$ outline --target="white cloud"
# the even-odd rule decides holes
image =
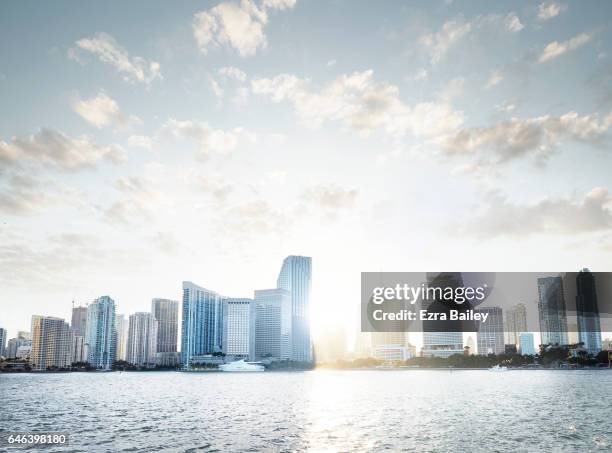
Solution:
[[[246,73],[238,68],[230,66],[228,67],[224,67],[220,68],[217,72],[220,76],[222,76],[242,82],[246,81],[247,77]]]
[[[226,154],[234,150],[242,143],[251,143],[256,140],[256,136],[242,128],[238,127],[231,130],[226,131],[219,129],[214,129],[205,122],[200,122],[188,120],[184,121],[173,119],[169,119],[160,130],[159,135],[163,137],[170,137],[192,141],[197,145],[200,156],[205,158],[213,154]]]
[[[138,82],[148,85],[155,80],[162,78],[159,63],[154,61],[148,61],[139,56],[131,57],[125,48],[123,48],[111,35],[101,32],[97,32],[93,37],[80,39],[76,43],[78,48],[96,55],[101,61],[114,67],[117,71],[123,75],[124,80],[131,82]],[[77,58],[75,49],[71,49],[70,56]]]
[[[460,78],[455,78],[446,83],[441,90],[437,93],[437,97],[441,100],[448,103],[453,100],[463,95],[465,78],[458,77]]]
[[[578,48],[589,42],[592,38],[592,34],[586,33],[582,33],[566,41],[561,42],[555,41],[551,42],[545,47],[538,60],[539,64],[556,58],[568,52]]]
[[[427,80],[429,76],[428,71],[424,68],[419,68],[414,74],[409,77],[409,79],[416,81],[420,81]]]
[[[559,117],[544,116],[528,119],[519,119],[515,118],[489,127],[464,129],[454,136],[443,141],[443,149],[450,154],[463,154],[480,155],[488,164],[502,163],[523,156],[532,156],[539,163],[545,162],[560,143],[567,139],[594,145],[602,144],[612,126],[612,113],[602,119],[590,115],[581,116],[574,112],[570,112]]]
[[[468,22],[464,22],[460,20],[452,20],[444,23],[440,31],[433,33],[426,34],[420,38],[420,43],[427,49],[430,54],[432,64],[440,62],[451,48],[460,40],[468,34],[472,29],[472,24]]]
[[[214,93],[216,97],[223,97],[224,93],[224,91],[221,87],[219,83],[211,76],[209,76],[209,81],[212,92]]]
[[[486,85],[485,88],[489,89],[497,85],[502,81],[503,81],[504,77],[501,71],[497,70],[491,72],[490,76]]]
[[[516,14],[512,13],[506,16],[504,20],[504,24],[507,30],[511,32],[516,32],[521,31],[524,27],[519,18]]]
[[[134,177],[121,177],[115,182],[115,187],[120,194],[120,199],[111,204],[104,212],[106,220],[112,223],[131,224],[151,218],[154,210],[154,204],[160,201],[161,197],[152,181],[146,178],[132,176]]]
[[[567,5],[559,3],[553,1],[549,1],[540,4],[538,8],[538,19],[541,21],[545,21],[553,18],[557,16],[563,12],[567,10]]]
[[[73,110],[88,122],[98,128],[102,128],[111,125],[122,128],[127,126],[131,123],[141,123],[140,119],[133,115],[128,118],[122,113],[117,102],[104,93],[100,92],[96,97],[87,100],[75,99],[72,103]]]
[[[12,173],[6,178],[0,178],[0,211],[12,215],[18,215],[29,214],[37,211],[49,203],[51,198],[48,193],[48,187],[43,188],[40,183],[39,178],[30,176],[24,172],[19,171]]]
[[[150,137],[142,135],[130,135],[127,140],[129,146],[145,148],[151,150],[155,141]]]
[[[455,131],[463,122],[463,116],[461,112],[454,111],[448,103],[424,102],[411,106],[404,104],[399,98],[399,90],[396,86],[383,82],[379,82],[374,79],[372,70],[341,75],[318,91],[310,89],[310,81],[290,74],[282,74],[270,79],[258,79],[250,81],[254,93],[268,96],[274,102],[290,102],[294,107],[297,114],[304,123],[312,127],[317,127],[326,121],[338,121],[364,135],[368,134],[379,128],[397,138],[410,133],[416,136],[433,137]]]
[[[259,49],[263,49],[268,45],[264,31],[268,18],[267,9],[274,9],[283,10],[295,7],[296,1],[284,0],[265,0],[260,9],[252,0],[241,0],[240,3],[228,2],[223,2],[208,10],[199,12],[195,14],[192,26],[195,39],[201,52],[207,54],[210,48],[222,45],[228,45],[235,48],[242,57],[255,55]]]
[[[334,184],[322,184],[309,188],[302,193],[301,198],[308,202],[314,203],[319,207],[326,209],[333,209],[333,210],[353,207],[357,198],[358,192],[354,189],[346,189]]]
[[[612,230],[612,198],[609,194],[607,189],[597,186],[581,198],[572,197],[560,198],[554,198],[548,197],[531,204],[519,204],[510,202],[498,192],[494,192],[487,194],[482,212],[474,213],[474,219],[463,228],[466,233],[484,237],[507,236],[523,236],[540,233],[576,234]]]

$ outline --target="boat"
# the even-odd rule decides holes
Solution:
[[[265,367],[261,364],[257,362],[247,362],[244,360],[236,361],[220,365],[219,366],[219,370],[226,372],[261,372],[265,371]]]
[[[490,368],[489,367],[489,371],[494,372],[501,372],[508,371],[508,368],[505,366],[496,365]]]

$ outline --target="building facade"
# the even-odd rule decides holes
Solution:
[[[505,322],[504,320],[505,325],[506,343],[518,345],[519,343],[519,333],[527,331],[527,313],[525,304],[520,303],[505,310],[504,314]]]
[[[223,301],[223,333],[222,350],[224,354],[245,358],[249,358],[251,319],[251,309],[252,299],[244,298],[225,298]]]
[[[87,344],[85,341],[85,336],[73,335],[72,359],[72,363],[80,363],[87,362]]]
[[[75,336],[79,336],[84,337],[86,334],[87,312],[88,310],[86,306],[73,306],[72,309],[71,326],[73,330]]]
[[[505,353],[504,333],[503,310],[499,307],[483,307],[475,310],[477,313],[488,314],[486,321],[478,323],[477,340],[478,355],[483,355],[494,354],[496,355]]]
[[[108,296],[102,296],[89,304],[87,312],[86,331],[85,340],[87,344],[88,361],[94,368],[110,370],[116,357],[116,350],[117,334],[115,324],[116,320],[115,307],[115,301]]]
[[[7,330],[3,328],[0,328],[0,357],[6,357],[7,353],[6,348],[7,343],[7,339],[8,333],[7,335]]]
[[[291,340],[292,340],[291,327],[292,310],[290,293],[282,289],[255,290],[250,317],[251,326],[250,335],[250,360],[259,360],[264,358],[290,360],[293,352]]]
[[[157,337],[156,352],[161,353],[170,353],[177,352],[178,348],[178,324],[179,302],[172,300],[156,298],[152,300],[151,312],[158,324]]]
[[[535,355],[536,353],[534,341],[534,337],[533,333],[525,332],[519,333],[519,351],[521,355]]]
[[[120,360],[125,361],[126,359],[127,342],[128,334],[128,322],[123,314],[117,314],[115,318],[116,343],[115,360]]]
[[[144,312],[138,312],[129,316],[129,322],[126,355],[126,361],[135,366],[140,367],[153,368],[156,364],[156,360],[157,354],[156,350],[157,346],[157,338],[158,324],[152,313]]]
[[[567,321],[566,307],[563,286],[563,282],[560,276],[554,277],[537,278],[538,292],[538,304],[539,320],[542,344],[557,344],[564,345],[568,344]]]
[[[53,368],[57,368],[61,369],[70,367],[72,360],[72,352],[73,334],[69,324],[62,319],[53,317],[34,315],[32,319],[31,329],[32,341],[30,352],[30,361],[32,369],[41,371]]]
[[[602,350],[602,340],[599,309],[597,295],[595,277],[588,269],[584,269],[578,273],[576,280],[576,306],[579,342],[583,343],[585,348],[589,354],[596,355]]]
[[[291,345],[292,349],[291,360],[298,361],[312,362],[312,347],[310,327],[310,312],[312,261],[310,257],[298,256],[287,256],[283,262],[277,281],[277,288],[284,289],[290,293],[291,303]]]

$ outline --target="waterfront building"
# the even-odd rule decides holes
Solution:
[[[127,344],[128,334],[128,323],[125,318],[124,314],[117,314],[115,318],[116,344],[115,359],[125,361],[126,359]]]
[[[404,361],[413,358],[409,350],[405,346],[397,345],[383,344],[379,344],[374,349],[374,358],[378,360],[385,361]]]
[[[251,327],[251,309],[252,299],[244,298],[223,298],[223,331],[222,350],[225,355],[231,355],[240,358],[249,358],[250,331]]]
[[[0,357],[5,357],[6,355],[6,349],[7,339],[8,333],[7,335],[7,330],[3,328],[0,328]]]
[[[129,316],[129,322],[126,355],[126,361],[138,367],[155,367],[157,356],[156,350],[157,344],[157,322],[152,314],[147,312],[138,312]]]
[[[563,286],[563,282],[560,276],[554,277],[537,278],[538,292],[538,304],[539,320],[542,344],[556,344],[565,345],[568,343],[566,307]]]
[[[504,314],[505,322],[504,320],[506,337],[507,338],[506,343],[517,345],[519,344],[519,333],[527,330],[527,324],[526,307],[524,303],[519,303],[505,310]]]
[[[75,336],[79,336],[84,337],[86,334],[87,312],[88,310],[86,306],[74,306],[74,302],[73,302],[71,322],[71,326]]]
[[[585,348],[589,354],[596,355],[601,351],[601,336],[600,317],[598,305],[595,276],[589,270],[585,268],[579,272],[576,278],[576,305],[578,329],[579,341],[583,343]]]
[[[284,289],[290,293],[291,303],[291,346],[292,350],[291,359],[295,361],[312,362],[312,348],[310,326],[310,309],[312,261],[310,257],[292,255],[285,258],[282,265],[277,281],[277,288]]]
[[[211,354],[222,350],[222,299],[217,293],[199,286],[185,280],[183,287],[182,321],[181,344],[181,360],[184,366],[189,366],[191,356]]]
[[[87,362],[87,344],[85,341],[85,336],[73,335],[72,359],[72,363],[78,363]]]
[[[519,351],[521,355],[535,355],[536,353],[534,341],[534,337],[533,333],[525,332],[519,333],[519,343],[520,349]]]
[[[72,341],[73,334],[69,324],[64,319],[53,317],[33,315],[31,326],[32,340],[30,354],[30,359],[32,370],[46,370],[50,368],[69,368],[72,362]]]
[[[115,353],[117,338],[115,324],[116,320],[115,307],[115,301],[108,296],[102,296],[88,305],[87,310],[86,332],[85,339],[88,346],[87,352],[88,362],[94,367],[100,369],[111,369],[112,364],[116,357]]]
[[[161,367],[177,367],[181,362],[180,352],[158,352],[156,355],[156,364]]]
[[[152,303],[151,312],[158,324],[156,351],[158,353],[173,352],[177,352],[178,344],[178,325],[179,301],[157,298],[153,298]]]
[[[29,345],[18,346],[15,356],[15,358],[29,361],[30,360],[31,352],[31,348],[32,350],[31,344]]]
[[[475,309],[475,313],[488,314],[486,322],[479,322],[477,333],[477,346],[479,355],[484,355],[493,354],[497,355],[505,352],[503,320],[503,310],[499,307],[483,307]]]
[[[612,339],[608,338],[606,338],[602,343],[602,350],[612,350]]]
[[[273,289],[256,290],[251,308],[250,320],[252,327],[250,333],[250,352],[249,356],[251,360],[259,360],[263,358],[278,359],[291,359],[293,351],[291,342],[292,338],[291,328],[292,312],[290,292],[283,289]]]

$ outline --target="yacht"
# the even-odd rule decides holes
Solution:
[[[499,372],[508,371],[508,368],[505,366],[496,365],[490,368],[489,367],[489,371],[494,372]]]
[[[255,362],[246,362],[243,358],[243,360],[236,361],[229,363],[219,365],[219,370],[227,372],[261,372],[265,371],[265,367],[259,363]]]

